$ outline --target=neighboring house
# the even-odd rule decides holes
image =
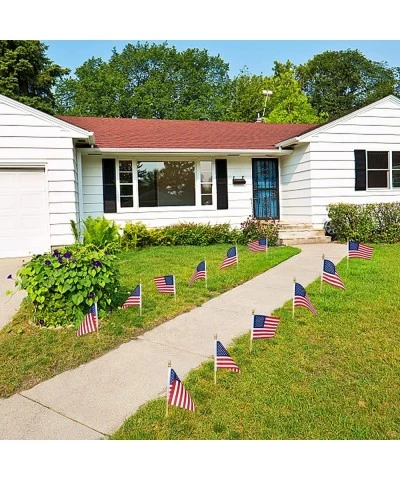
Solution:
[[[219,223],[227,222],[237,227],[250,215],[260,218],[274,218],[286,223],[305,223],[316,229],[321,228],[327,217],[327,205],[335,201],[361,203],[400,200],[400,100],[392,95],[324,126],[195,121],[75,117],[53,117],[0,95],[0,257],[29,255],[74,242],[69,220],[81,221],[84,217],[104,215],[123,226],[126,221],[141,221],[151,228],[184,221]]]

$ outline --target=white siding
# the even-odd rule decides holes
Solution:
[[[311,135],[309,139],[308,156],[303,160],[311,165],[311,187],[312,223],[319,228],[327,217],[327,206],[331,203],[344,202],[362,204],[373,202],[385,202],[400,201],[400,189],[377,189],[362,191],[355,191],[355,171],[354,150],[359,149],[369,151],[400,151],[400,107],[398,103],[389,99],[376,107],[349,118],[315,135]]]
[[[228,210],[216,210],[216,195],[213,207],[204,207],[200,206],[190,207],[169,207],[137,208],[132,212],[123,212],[110,214],[105,214],[106,218],[114,220],[122,226],[129,221],[135,222],[141,221],[149,227],[161,227],[180,222],[194,222],[215,224],[228,222],[234,227],[238,227],[252,212],[252,182],[251,157],[227,157],[228,193]],[[103,215],[102,159],[102,155],[82,155],[83,195],[83,211],[85,217],[90,216],[94,217]],[[243,176],[247,182],[243,185],[233,185],[233,176],[241,178]],[[131,157],[125,154],[119,158],[126,160],[146,160],[142,157]],[[201,160],[201,158],[189,157],[185,160],[192,161]],[[163,157],[152,157],[152,160],[162,160]],[[103,158],[112,158],[109,154]],[[137,207],[137,198],[133,199]]]
[[[70,219],[77,220],[78,208],[78,193],[75,155],[72,137],[76,135],[69,129],[38,117],[28,111],[22,105],[20,109],[8,104],[0,98],[0,168],[6,166],[42,165],[46,169],[47,191],[49,201],[50,245],[54,246],[72,243],[73,239],[70,227]]]
[[[280,220],[284,222],[301,223],[311,223],[312,219],[311,198],[311,166],[308,145],[302,145],[295,147],[291,155],[280,158]]]

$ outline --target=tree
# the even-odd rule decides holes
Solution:
[[[318,115],[311,105],[306,95],[302,91],[298,82],[295,77],[295,65],[288,60],[285,64],[274,61],[274,75],[268,79],[266,83],[268,88],[273,92],[271,97],[267,104],[266,115],[264,120],[268,123],[306,123],[311,124],[324,122],[326,115],[322,114]]]
[[[229,83],[228,70],[230,66],[218,56],[210,56],[206,50],[190,49],[180,52],[165,42],[159,45],[146,43],[138,44],[127,44],[120,54],[114,49],[108,63],[94,58],[87,61],[75,71],[76,78],[70,77],[59,82],[56,92],[58,112],[63,114],[78,115],[92,115],[96,116],[185,119],[197,119],[203,117],[215,120],[220,119],[225,110]]]
[[[398,94],[400,90],[400,71],[399,67],[391,68],[384,62],[377,62],[367,59],[359,50],[349,50],[342,51],[329,51],[316,55],[306,63],[297,67],[297,77],[304,91],[307,95],[312,105],[319,113],[323,112],[327,113],[330,119],[337,118],[390,94]]]
[[[20,102],[38,109],[50,114],[54,113],[55,100],[52,90],[57,80],[63,76],[69,73],[69,70],[61,67],[52,62],[46,55],[47,46],[39,41],[11,40],[0,40],[0,93]]]
[[[257,117],[257,113],[261,114],[263,110],[263,101],[262,90],[266,88],[266,81],[264,76],[260,75],[250,75],[247,69],[242,69],[238,76],[233,79],[230,89],[230,99],[228,107],[223,120],[245,122],[254,122]]]

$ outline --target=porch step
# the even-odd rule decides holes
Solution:
[[[312,224],[301,223],[293,224],[295,223],[289,224],[280,224],[279,234],[278,236],[280,245],[308,244],[306,243],[331,243],[331,237],[325,235],[325,231],[322,229],[314,229]]]

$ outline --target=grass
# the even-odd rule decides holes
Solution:
[[[100,319],[99,334],[92,334],[77,338],[75,329],[55,329],[39,328],[30,322],[32,315],[32,305],[25,301],[11,323],[0,331],[0,397],[7,397],[14,393],[29,388],[46,379],[91,360],[163,322],[204,303],[206,301],[256,276],[299,252],[299,250],[292,247],[272,247],[267,254],[252,254],[244,247],[238,246],[240,267],[232,266],[227,269],[218,270],[229,245],[215,245],[206,247],[154,247],[118,255],[123,289],[119,294],[121,306],[131,291],[142,278],[143,300],[143,313],[140,318],[138,307],[114,311],[106,318]],[[158,294],[153,281],[154,276],[172,274],[176,275],[177,295],[176,303],[172,294]],[[208,278],[208,290],[201,279],[189,287],[187,283],[199,261],[207,259]]]
[[[165,419],[165,397],[150,402],[138,410],[111,438],[116,439],[273,439],[400,439],[400,328],[399,309],[400,287],[400,265],[396,260],[400,255],[400,245],[387,246],[376,246],[372,260],[351,259],[348,271],[345,260],[338,265],[338,271],[346,287],[345,291],[324,283],[321,294],[319,279],[307,287],[307,293],[319,312],[316,318],[305,308],[296,308],[294,321],[290,301],[275,312],[281,319],[274,339],[253,341],[253,352],[249,354],[249,333],[237,338],[229,348],[230,354],[242,370],[241,374],[218,370],[216,386],[213,382],[213,361],[206,362],[182,379],[196,406],[196,413],[171,406]]]

